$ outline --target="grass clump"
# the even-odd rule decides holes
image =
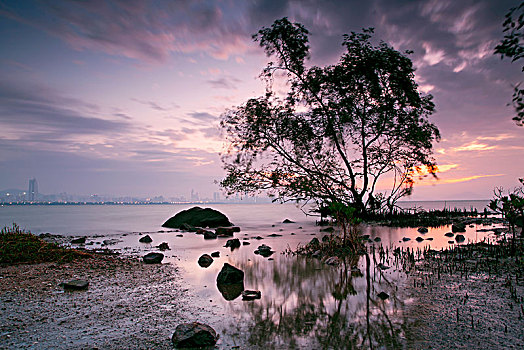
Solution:
[[[10,227],[6,225],[0,232],[0,264],[30,263],[53,262],[69,262],[75,259],[82,258],[91,257],[90,254],[76,250],[62,247],[55,243],[49,243],[34,235],[21,229],[18,225],[14,224]]]

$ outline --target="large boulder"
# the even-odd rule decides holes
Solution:
[[[233,225],[225,215],[214,209],[208,208],[194,207],[180,212],[166,221],[162,226],[170,228],[182,228],[183,223],[184,224],[197,227],[209,227],[213,228],[221,226],[231,226]]]
[[[243,271],[225,262],[222,269],[219,273],[217,277],[217,285],[224,285],[230,284],[243,283],[244,275]]]
[[[172,342],[175,347],[180,348],[198,348],[212,346],[216,344],[218,338],[215,330],[208,325],[197,322],[190,323],[185,323],[177,326],[172,337]]]

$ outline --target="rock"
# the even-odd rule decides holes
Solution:
[[[450,232],[445,233],[445,236],[448,237],[453,237],[454,235],[454,233]]]
[[[153,241],[151,237],[148,235],[144,236],[139,239],[139,242],[144,243],[151,243]]]
[[[465,236],[461,234],[457,234],[455,237],[456,242],[459,243],[464,242],[465,240]]]
[[[389,298],[389,295],[388,294],[384,292],[380,292],[377,296],[382,300],[385,300]]]
[[[269,237],[283,237],[281,236],[283,235],[274,233],[269,235],[267,236]]]
[[[162,251],[169,250],[170,250],[170,248],[167,242],[162,242],[157,248]]]
[[[323,228],[325,229],[320,229],[320,232],[334,232],[334,228],[330,226],[331,227]]]
[[[448,244],[453,244],[456,242],[454,241],[448,241]]]
[[[185,323],[177,326],[171,340],[174,346],[178,348],[198,348],[215,345],[218,338],[215,330],[211,327],[205,324],[197,322],[193,322],[191,323]]]
[[[463,223],[455,223],[453,224],[452,225],[452,231],[453,233],[460,232],[465,232],[466,230],[466,225]]]
[[[338,265],[340,263],[340,259],[338,257],[334,256],[332,257],[330,257],[325,260],[325,264],[335,266],[333,265]]]
[[[378,268],[382,270],[386,270],[390,268],[390,267],[383,264],[384,263],[379,263],[377,266]]]
[[[71,243],[76,244],[85,244],[86,240],[86,237],[82,237],[74,239],[71,242]]]
[[[215,229],[215,231],[216,235],[224,237],[232,237],[234,234],[234,232],[240,232],[236,230],[235,227],[219,227]]]
[[[219,273],[217,277],[217,285],[224,285],[232,284],[243,283],[244,275],[243,271],[227,263],[224,263],[223,267]]]
[[[411,240],[412,239],[408,237],[404,237],[403,236],[402,241],[406,242]]]
[[[186,223],[184,223],[180,225],[180,228],[184,231],[192,232],[196,232],[199,230],[193,226]]]
[[[268,257],[272,255],[274,253],[269,246],[262,244],[253,252],[256,254],[260,255],[264,257]]]
[[[220,256],[220,252],[218,251],[213,252],[211,253],[211,257],[218,257]]]
[[[312,239],[307,245],[310,247],[316,247],[320,246],[320,241],[316,237]]]
[[[230,301],[235,299],[239,297],[244,290],[244,286],[243,282],[239,282],[241,283],[229,284],[217,284],[217,287],[219,291],[224,298],[225,300]]]
[[[183,235],[181,234],[177,234],[176,237],[183,237]]]
[[[419,237],[416,238],[417,243],[418,242],[421,242],[425,239],[423,238],[419,236]]]
[[[89,287],[89,282],[84,280],[72,280],[67,282],[61,283],[61,285],[64,289],[65,290],[71,291],[80,290],[85,290]]]
[[[217,234],[215,232],[207,231],[207,229],[204,233],[204,239],[215,239],[217,238]]]
[[[290,235],[296,235],[293,231]]]
[[[426,240],[433,241],[433,237],[429,237],[427,238],[426,239]]]
[[[256,237],[253,238],[257,240],[261,240],[264,238],[260,236],[256,236]]]
[[[242,300],[249,301],[262,298],[261,297],[261,292],[259,291],[250,290],[246,290],[241,293],[242,296]]]
[[[419,227],[417,231],[422,234],[424,234],[428,232],[428,228],[424,227]]]
[[[197,229],[195,232],[196,234],[201,235],[205,235],[205,233],[209,233],[212,232],[204,229]]]
[[[377,237],[373,240],[376,242],[381,242],[381,238],[379,237]]]
[[[113,245],[118,243],[122,241],[121,240],[115,239],[110,239],[108,240],[103,240],[102,243],[104,245]]]
[[[290,220],[286,218],[287,219],[283,220],[284,225],[285,224],[294,223],[296,222]]]
[[[213,258],[209,255],[207,254],[203,254],[203,255],[199,257],[198,262],[199,266],[206,268],[210,266],[213,262]]]
[[[147,264],[159,264],[163,260],[164,256],[162,253],[158,253],[152,252],[153,253],[149,253],[143,257],[143,262]]]
[[[243,240],[242,245],[250,245],[250,242],[246,241],[244,241]]]
[[[321,242],[328,242],[330,240],[330,236],[328,235],[324,235],[321,240],[323,241]]]
[[[236,248],[239,248],[241,244],[239,239],[237,238],[233,239],[229,239],[224,247],[230,247],[232,250]]]
[[[171,228],[182,228],[183,224],[200,227],[208,227],[213,228],[223,226],[232,226],[232,224],[226,216],[218,211],[210,208],[193,207],[193,208],[181,211],[169,219],[161,226]]]
[[[368,240],[370,237],[370,235],[366,234],[365,235],[361,235],[360,238],[364,241]]]

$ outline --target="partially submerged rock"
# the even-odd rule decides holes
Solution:
[[[283,223],[286,224],[291,223],[295,223],[295,222],[291,220],[286,218],[284,221],[283,219]]]
[[[213,232],[209,231],[206,230],[204,233],[204,239],[215,239],[217,238],[217,234]]]
[[[404,237],[403,236],[402,241],[406,242],[411,240],[412,239],[408,237]]]
[[[162,253],[158,253],[152,252],[153,253],[149,253],[143,257],[143,262],[147,264],[159,264],[163,260],[164,256]]]
[[[421,242],[425,239],[423,238],[419,236],[419,237],[416,238],[417,243],[418,242]]]
[[[210,266],[213,262],[213,258],[209,255],[208,254],[204,254],[199,257],[198,262],[199,266],[206,268]]]
[[[185,323],[177,326],[172,337],[172,342],[175,347],[180,348],[197,348],[215,345],[218,339],[216,332],[213,328],[205,324],[197,322],[190,323]]]
[[[148,235],[144,236],[139,239],[139,242],[144,243],[151,243],[153,241],[151,237]]]
[[[385,300],[389,298],[389,295],[388,294],[384,292],[380,292],[377,296],[382,300]]]
[[[220,256],[220,252],[218,251],[213,252],[211,253],[211,257],[218,257]]]
[[[242,296],[242,300],[249,301],[262,298],[261,297],[261,292],[259,291],[250,290],[246,290],[241,293]]]
[[[199,227],[208,227],[213,228],[223,226],[231,226],[233,225],[225,215],[214,209],[208,208],[194,207],[180,212],[166,221],[162,226],[170,228],[182,228],[183,224]]]
[[[445,233],[445,236],[448,237],[453,237],[454,235],[454,233],[450,232]]]
[[[424,234],[428,232],[428,228],[426,227],[419,227],[417,231],[422,234]]]
[[[67,282],[61,283],[61,286],[65,289],[63,290],[72,291],[81,290],[85,290],[89,287],[89,282],[85,280],[80,280],[76,279],[78,280],[72,280]]]
[[[223,267],[219,273],[217,277],[217,285],[222,284],[230,284],[243,283],[244,275],[243,271],[227,263],[224,263]]]
[[[226,237],[231,237],[233,236],[235,232],[240,232],[239,228],[235,227],[217,227],[215,230],[215,232],[217,236]]]
[[[162,251],[169,250],[170,250],[170,248],[167,242],[162,242],[157,248]]]
[[[456,223],[452,224],[452,231],[453,233],[460,232],[466,232],[466,225],[463,223]]]
[[[239,239],[237,238],[233,239],[229,239],[224,247],[228,247],[232,249],[239,248],[241,244]]]
[[[269,237],[283,237],[281,236],[283,235],[274,233],[269,235],[267,236]]]
[[[457,234],[455,237],[456,242],[459,243],[464,242],[465,240],[465,236],[461,234]]]
[[[86,236],[82,237],[71,240],[71,243],[76,244],[85,244],[86,240]]]
[[[264,257],[268,257],[272,255],[275,252],[270,249],[272,248],[264,244],[262,244],[253,252],[256,254],[260,255]]]

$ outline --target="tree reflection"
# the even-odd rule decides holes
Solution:
[[[239,341],[255,349],[292,348],[299,347],[329,349],[362,348],[398,348],[400,343],[401,319],[396,315],[401,304],[392,290],[390,299],[383,301],[376,297],[377,291],[386,288],[391,289],[390,282],[380,276],[381,272],[372,268],[376,265],[371,262],[368,256],[347,258],[337,267],[325,266],[318,260],[301,257],[286,257],[282,256],[269,267],[267,262],[257,261],[246,262],[240,266],[245,272],[247,288],[253,288],[262,290],[262,300],[232,305],[234,314],[239,315],[240,321],[232,326],[241,335]],[[366,270],[364,274],[358,272],[359,267]]]

